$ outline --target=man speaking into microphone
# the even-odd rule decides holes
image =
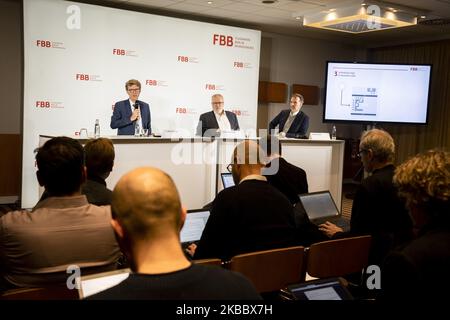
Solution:
[[[138,99],[141,89],[141,84],[138,80],[132,79],[126,82],[125,86],[129,99],[117,102],[115,105],[110,125],[112,129],[118,129],[118,135],[134,135],[137,127],[138,130],[144,129],[148,129],[148,134],[151,134],[151,118],[149,106],[148,104]]]

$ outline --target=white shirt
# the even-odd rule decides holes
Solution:
[[[142,118],[140,115],[138,120],[136,120],[135,125],[135,127],[137,123],[138,124],[140,129],[143,129],[142,122]],[[129,99],[130,104],[131,108],[131,109],[132,114],[134,110],[134,103]],[[140,110],[140,105],[139,108]]]
[[[214,111],[214,114],[218,123],[220,131],[231,131],[231,126],[229,121],[226,115],[226,113],[224,110],[221,115],[220,115]]]
[[[261,175],[253,174],[251,175],[249,175],[243,178],[239,183],[239,184],[245,181],[250,180],[267,181],[267,178]]]

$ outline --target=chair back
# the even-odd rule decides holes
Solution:
[[[236,255],[230,261],[228,268],[233,271],[239,272],[249,279],[254,285],[258,292],[263,293],[276,291],[286,287],[287,285],[300,282],[303,276],[304,246],[293,247],[269,250],[255,252]]]
[[[57,286],[53,286],[33,288],[23,288],[13,289],[3,292],[0,298],[0,300],[79,300],[78,289],[69,290],[66,286]]]
[[[310,276],[318,278],[336,277],[348,275],[354,273],[361,272],[363,268],[367,267],[369,252],[371,241],[371,236],[369,235],[319,242],[310,246],[307,252],[307,264],[306,271]]]
[[[204,259],[194,260],[192,261],[196,264],[205,265],[210,265],[221,266],[222,264],[222,263],[221,259],[215,258],[212,258],[208,259]]]

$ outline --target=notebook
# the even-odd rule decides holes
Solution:
[[[78,283],[78,291],[80,299],[82,299],[100,292],[110,288],[118,284],[128,278],[131,270],[127,268],[128,269],[123,269],[106,272],[84,276],[77,279]]]
[[[292,296],[295,300],[353,300],[353,297],[344,285],[341,278],[332,278],[328,279],[323,279],[311,281],[306,282],[306,283],[291,285],[287,287],[287,290]]]
[[[221,173],[222,184],[223,184],[224,189],[235,185],[232,175],[232,173]]]
[[[199,209],[195,210],[188,210],[185,222],[181,230],[180,235],[180,241],[184,247],[187,244],[198,242],[200,239],[210,214],[209,210],[205,209]]]
[[[336,205],[329,191],[319,191],[321,192],[316,192],[304,194],[299,195],[300,200],[310,221],[317,225],[324,223],[328,221],[332,222],[346,231],[350,229],[349,223],[347,219],[342,218]]]

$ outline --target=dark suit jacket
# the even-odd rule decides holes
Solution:
[[[129,99],[116,102],[111,120],[110,127],[114,129],[118,128],[118,135],[135,135],[135,121],[130,120],[132,113],[130,104]],[[150,135],[151,131],[151,116],[149,106],[147,103],[137,100],[140,107],[143,129],[148,129]]]
[[[280,191],[290,200],[291,204],[296,204],[299,200],[298,194],[308,193],[308,186],[306,172],[302,169],[287,162],[284,158],[280,157],[272,160],[271,162],[267,164],[265,169],[263,173],[278,165],[278,170],[274,175],[264,174],[267,179],[269,183]]]
[[[372,175],[362,181],[355,194],[352,208],[350,233],[338,233],[333,237],[338,238],[347,236],[362,235],[367,234],[372,235],[372,246],[370,254],[370,263],[380,265],[388,252],[398,245],[410,240],[412,235],[412,221],[405,207],[405,203],[398,195],[397,189],[392,182],[395,168],[392,164],[376,170],[375,169]]]
[[[446,221],[435,221],[421,230],[418,237],[413,241],[403,248],[391,253],[386,259],[382,268],[382,273],[381,277],[383,297],[393,300],[403,299],[408,301],[415,300],[423,302],[424,300],[433,301],[448,300],[448,290],[450,286],[450,278],[449,274],[450,266],[450,222],[447,217]]]
[[[214,111],[209,111],[211,112],[207,112],[200,115],[199,122],[197,128],[196,135],[200,136],[204,136],[205,132],[209,129],[219,129],[219,126],[215,116]],[[240,130],[239,124],[236,116],[233,112],[225,111],[227,117],[230,123],[230,126],[232,130]]]
[[[217,196],[212,205],[211,214],[208,220],[193,258],[198,259],[215,257],[227,260],[237,254],[262,250],[298,245],[293,212],[293,207],[285,196],[265,181],[247,180],[235,186],[224,189]]]
[[[300,111],[296,116],[289,129],[285,137],[292,138],[300,138],[306,135],[309,127],[309,118],[304,112]],[[269,126],[269,130],[273,130],[278,124],[280,133],[282,131],[290,113],[290,110],[283,110],[270,122]]]
[[[88,176],[88,178],[82,186],[82,194],[86,195],[88,202],[99,206],[104,205],[110,205],[112,198],[112,191],[108,189],[105,180],[99,177],[93,176]]]

